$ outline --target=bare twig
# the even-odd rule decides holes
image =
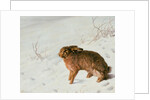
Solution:
[[[93,26],[96,31],[96,35],[94,37],[89,43],[89,44],[93,42],[94,41],[96,41],[102,37],[104,37],[104,38],[108,36],[112,37],[116,35],[113,33],[115,33],[114,29],[115,31],[113,24],[112,25],[113,19],[109,19],[109,21],[108,22],[104,22],[101,24],[97,26],[95,23],[96,17],[94,19],[92,16],[92,22]]]
[[[39,47],[38,45],[38,41],[34,44],[32,43],[33,50],[38,59],[40,59],[42,61],[44,59],[38,51]]]

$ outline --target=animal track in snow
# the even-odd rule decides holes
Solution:
[[[105,83],[105,84],[102,85],[105,86],[109,85],[109,83]]]
[[[24,75],[24,72],[21,72],[21,75]]]
[[[115,53],[115,51],[112,47],[111,51],[114,53]]]
[[[31,77],[30,79],[33,81],[36,79]]]
[[[102,91],[98,90],[97,93],[100,93]]]
[[[108,90],[112,90],[113,88],[113,86],[112,86],[108,88],[106,89]]]
[[[109,54],[106,53],[105,56],[108,58],[110,58]]]
[[[52,91],[57,92],[59,91],[55,89]]]
[[[41,84],[44,86],[47,84],[43,83]]]
[[[102,47],[102,49],[105,49],[105,47]]]

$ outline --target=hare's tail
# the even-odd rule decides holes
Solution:
[[[109,74],[112,70],[112,69],[109,65],[107,69],[108,71]]]

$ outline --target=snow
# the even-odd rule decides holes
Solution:
[[[93,28],[92,17],[75,17],[67,16],[59,17],[55,16],[51,17],[50,16],[42,17],[32,17],[22,16],[20,20],[20,53],[21,51],[20,58],[20,92],[23,93],[111,93],[115,92],[115,36],[111,37],[112,36],[102,37],[97,40],[91,41],[96,35],[97,30]],[[66,67],[62,59],[58,55],[60,49],[64,46],[68,46],[69,45],[77,45],[85,50],[91,50],[97,52],[104,58],[108,65],[112,67],[112,71],[109,74],[109,79],[103,81],[99,83],[96,82],[97,78],[94,76],[90,78],[86,78],[87,72],[83,70],[78,73],[75,79],[73,84],[69,84],[68,78],[69,76],[69,72]],[[96,17],[95,24],[98,25],[107,22],[111,19],[113,20],[112,25],[115,26],[114,23],[114,17],[98,16],[100,17]],[[33,50],[33,45],[37,44],[37,51],[42,57],[42,59],[38,58]]]

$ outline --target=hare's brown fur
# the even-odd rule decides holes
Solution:
[[[107,75],[110,71],[110,67],[108,67],[107,63],[105,61],[102,56],[101,56],[97,53],[93,51],[91,51],[83,50],[83,49],[76,46],[68,46],[61,48],[61,49],[59,53],[59,56],[63,59],[67,68],[70,72],[69,76],[70,84],[72,84],[79,70],[86,70],[88,72],[87,77],[88,78],[89,78],[94,75],[95,76],[99,77],[98,78],[97,82],[99,82],[107,78]]]

